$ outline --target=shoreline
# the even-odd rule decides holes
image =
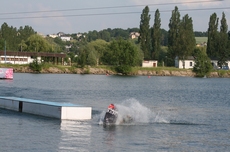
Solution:
[[[40,73],[43,74],[85,74],[104,75],[121,75],[121,74],[113,72],[113,71],[107,69],[101,68],[89,67],[82,69],[81,68],[65,67],[57,68],[59,67],[50,67],[46,69],[42,69]],[[176,70],[169,70],[161,69],[163,70],[155,69],[147,69],[149,70],[144,69],[140,69],[135,72],[134,72],[129,75],[138,76],[172,76],[191,77],[195,77],[195,73],[193,73],[191,69],[187,69],[183,70],[180,69]],[[215,72],[211,72],[209,76],[207,77],[212,78],[230,78],[230,71],[217,71]],[[33,71],[28,67],[26,66],[19,66],[17,67],[9,67],[14,69],[14,73],[37,73]]]

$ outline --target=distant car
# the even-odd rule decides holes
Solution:
[[[222,70],[229,70],[229,67],[227,66],[222,66]]]

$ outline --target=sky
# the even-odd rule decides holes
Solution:
[[[230,0],[222,0],[217,1],[213,0],[19,0],[8,0],[6,1],[2,1],[0,7],[0,24],[6,23],[10,26],[18,28],[21,26],[23,27],[27,25],[32,27],[37,32],[45,35],[50,34],[55,34],[59,32],[63,32],[67,34],[82,33],[96,30],[98,31],[109,28],[113,29],[118,28],[126,29],[139,27],[141,14],[144,7],[148,5],[150,10],[149,14],[151,15],[150,26],[153,26],[154,22],[154,15],[156,10],[159,9],[161,21],[161,28],[168,30],[168,24],[175,6],[179,8],[181,18],[187,14],[192,18],[194,31],[200,31],[204,32],[207,31],[210,16],[215,12],[220,19],[222,18],[222,12],[224,12],[229,26],[230,28]]]

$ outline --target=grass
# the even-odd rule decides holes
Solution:
[[[14,64],[0,64],[0,68],[17,68],[30,66],[27,64],[22,65]]]
[[[230,71],[228,70],[216,70],[218,74],[220,77],[224,77],[226,75],[230,75]]]
[[[173,71],[183,71],[192,70],[190,69],[181,69],[173,67],[157,67],[147,68],[139,67],[136,67],[132,68],[132,70],[131,74],[137,74],[139,70],[142,71],[150,71],[148,72],[155,71],[157,73],[161,73],[163,71],[169,71],[171,73]]]
[[[173,71],[185,71],[189,69],[181,69],[173,67],[156,67],[148,68],[138,67],[134,67],[133,70],[138,71],[139,70],[154,71],[160,71],[164,70]]]
[[[195,37],[197,45],[198,44],[205,42],[207,43],[208,38],[206,37]]]

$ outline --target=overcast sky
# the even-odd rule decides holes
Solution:
[[[150,26],[152,26],[154,22],[154,13],[156,9],[160,9],[161,24],[161,28],[168,30],[168,26],[172,11],[177,5],[178,7],[182,18],[186,14],[193,18],[194,31],[207,31],[210,15],[216,12],[220,20],[224,11],[230,28],[230,0],[226,0],[213,2],[210,2],[214,0],[19,0],[8,0],[6,1],[1,1],[0,10],[0,22],[1,26],[5,22],[10,26],[18,28],[21,26],[29,25],[37,32],[45,34],[52,34],[60,32],[69,33],[69,34],[97,30],[97,31],[109,28],[121,28],[126,29],[128,28],[139,27],[140,21],[140,16],[145,6],[148,5],[150,9],[151,18],[150,22]],[[208,8],[222,8],[220,9],[203,10]],[[54,16],[52,17],[40,18],[45,16]],[[192,10],[190,9],[202,9],[200,10]],[[131,12],[133,13],[126,13]],[[121,14],[114,14],[119,13]],[[100,14],[102,15],[95,15]]]

